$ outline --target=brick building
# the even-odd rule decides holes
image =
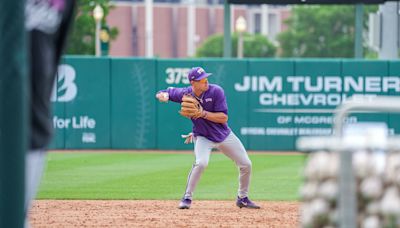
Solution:
[[[186,3],[182,3],[178,0],[160,1],[153,2],[153,55],[157,57],[168,58],[183,58],[193,56],[197,47],[209,36],[215,34],[222,34],[224,29],[224,7],[222,1],[212,0],[186,0]],[[116,40],[112,41],[110,51],[110,55],[115,56],[135,56],[142,57],[146,56],[146,25],[145,27],[146,10],[145,3],[140,1],[113,1],[114,6],[107,18],[107,22],[109,26],[116,26],[119,30],[119,34]],[[274,42],[277,34],[286,28],[283,22],[290,14],[290,8],[286,6],[261,6],[231,5],[231,31],[234,31],[234,22],[239,16],[243,16],[247,21],[247,31],[250,33],[260,33],[266,35],[270,40]],[[195,1],[196,5],[188,3]],[[190,19],[187,15],[192,14]]]

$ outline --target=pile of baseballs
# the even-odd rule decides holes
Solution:
[[[357,219],[358,227],[378,228],[383,227],[400,227],[400,151],[396,152],[391,152],[360,150],[353,153],[353,168],[356,182],[357,200]],[[334,152],[320,151],[309,154],[304,170],[304,184],[300,190],[300,196],[302,201],[301,212],[301,221],[302,227],[339,227],[339,213],[337,204],[338,192],[338,188],[339,154]]]

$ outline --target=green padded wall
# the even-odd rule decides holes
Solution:
[[[390,61],[389,64],[389,76],[386,80],[393,82],[389,84],[394,85],[389,87],[388,95],[393,96],[399,96],[400,94],[400,62],[398,61]],[[395,113],[393,114],[389,114],[388,119],[388,125],[392,131],[391,133],[396,135],[400,134],[400,113]]]
[[[71,57],[66,60],[66,71],[64,79],[61,83],[68,86],[64,95],[68,94],[68,90],[73,91],[74,86],[76,86],[76,93],[72,100],[64,101],[65,105],[65,120],[70,122],[65,128],[65,148],[80,149],[90,148],[91,149],[97,149],[110,148],[110,93],[110,59],[106,58],[95,58]],[[72,69],[76,77],[72,79]]]
[[[117,149],[129,149],[133,148],[138,149],[156,148],[156,112],[154,111],[156,108],[155,90],[156,60],[134,59],[128,59],[112,59],[111,64],[111,124],[111,147]]]
[[[57,101],[58,97],[61,97],[65,95],[67,89],[61,89],[63,85],[65,74],[66,69],[64,66],[66,62],[65,58],[63,58],[58,69],[53,89],[52,100],[53,108],[52,106],[53,116],[52,120],[54,128],[54,133],[52,141],[48,148],[53,149],[65,149],[65,132],[66,128],[65,123],[66,125],[65,118],[65,107],[66,101]]]
[[[249,142],[249,149],[254,150],[264,150],[264,148],[269,148],[272,150],[291,150],[294,146],[294,138],[291,134],[291,129],[293,129],[293,122],[289,121],[292,117],[293,107],[283,102],[279,102],[274,105],[274,97],[281,97],[289,91],[288,83],[285,83],[287,77],[294,74],[294,63],[290,60],[283,61],[273,60],[253,60],[249,61],[249,70],[246,78],[241,83],[241,89],[249,94],[249,127],[241,132],[248,134]]]
[[[334,59],[184,59],[99,58],[67,56],[60,65],[53,95],[55,134],[50,149],[151,149],[174,150],[192,150],[194,145],[184,145],[181,135],[192,131],[191,121],[179,115],[180,104],[171,102],[159,103],[155,97],[157,91],[171,87],[190,87],[187,77],[188,70],[195,66],[203,66],[207,72],[214,74],[208,79],[210,83],[218,84],[224,89],[228,104],[229,125],[248,150],[272,150],[287,151],[296,149],[296,140],[299,136],[316,135],[328,135],[332,133],[333,111],[340,103],[352,96],[370,96],[383,95],[400,96],[400,61]],[[352,122],[387,122],[392,133],[400,134],[400,114],[374,113],[355,113],[347,119]]]
[[[328,135],[332,134],[333,112],[337,105],[340,104],[342,96],[342,90],[341,61],[325,59],[322,60],[312,59],[306,60],[297,60],[295,66],[295,74],[298,79],[302,79],[297,82],[293,82],[291,85],[295,87],[297,83],[299,84],[299,100],[300,104],[295,106],[294,123],[298,131],[297,136],[307,136]],[[292,92],[296,93],[297,92],[292,89]]]
[[[382,91],[382,85],[383,77],[387,77],[388,73],[389,65],[387,61],[379,60],[371,61],[373,60],[343,60],[342,69],[342,77],[351,77],[357,80],[363,88],[357,89],[351,88],[347,93],[349,97],[351,95],[356,96],[356,94],[362,94],[365,96],[388,95],[388,93]],[[353,121],[362,122],[388,122],[388,113],[369,113],[358,113],[350,115],[356,117]]]

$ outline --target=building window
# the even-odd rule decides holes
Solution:
[[[207,0],[207,3],[210,4],[224,4],[224,0]]]
[[[261,14],[259,13],[255,13],[254,16],[254,33],[258,34],[261,33]]]
[[[180,2],[184,0],[153,0],[154,3],[182,3]],[[144,2],[144,0],[112,0],[118,2],[118,1],[123,2],[121,1],[126,2]]]
[[[279,24],[280,22],[277,14],[275,13],[271,13],[273,14],[269,14],[268,21],[269,21],[268,38],[273,41],[277,40],[276,39],[276,37],[280,31],[280,27]]]

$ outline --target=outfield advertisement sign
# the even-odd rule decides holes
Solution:
[[[67,148],[78,149],[85,148],[144,149],[191,150],[193,145],[184,145],[181,136],[191,131],[191,121],[178,114],[179,104],[173,103],[158,103],[154,97],[156,91],[170,87],[181,87],[190,86],[186,76],[192,66],[201,66],[212,75],[208,82],[220,85],[224,88],[228,103],[229,125],[248,150],[294,150],[296,139],[300,136],[331,135],[334,122],[334,109],[344,101],[349,100],[371,99],[380,95],[398,96],[400,92],[400,61],[367,61],[332,59],[283,60],[267,59],[250,59],[232,60],[210,59],[191,59],[187,60],[169,59],[97,58],[67,57],[60,66],[52,97],[54,108],[53,124],[57,134],[50,148]],[[370,121],[388,123],[391,134],[400,134],[400,114],[356,113],[349,116],[345,121],[351,123]]]
[[[267,148],[284,150],[295,147],[295,141],[298,136],[327,135],[332,135],[332,126],[335,121],[333,113],[335,108],[344,101],[365,99],[370,100],[378,95],[398,95],[400,91],[400,77],[389,75],[387,62],[381,61],[370,62],[331,60],[302,60],[291,62],[269,60],[269,61],[250,62],[249,74],[243,75],[234,85],[236,96],[250,94],[251,99],[249,108],[250,116],[249,125],[240,127],[240,134],[249,138],[250,143],[249,147],[255,149],[262,149]],[[388,114],[356,114],[348,117],[345,121],[353,123],[357,122],[370,121],[388,122]],[[389,132],[394,133],[395,129],[391,127]]]
[[[105,58],[87,58],[71,57],[66,59],[59,65],[51,99],[53,103],[54,114],[52,120],[55,133],[55,137],[50,148],[94,149],[99,148],[110,148],[110,72],[109,59]]]
[[[379,94],[400,93],[400,78],[392,76],[384,76],[380,77],[374,76],[357,77],[347,76],[343,77],[339,76],[318,76],[314,78],[307,76],[290,76],[286,77],[278,76],[273,76],[271,80],[266,76],[244,76],[242,83],[235,83],[235,90],[239,93],[255,93],[258,97],[258,107],[251,110],[252,112],[265,113],[277,113],[281,114],[275,118],[278,125],[291,124],[305,124],[309,125],[334,124],[333,116],[317,116],[308,114],[323,113],[333,113],[334,109],[343,102],[349,100],[359,101],[364,100],[370,101]],[[319,135],[331,134],[330,129],[302,129],[296,128],[286,129],[284,128],[278,129],[268,128],[242,128],[242,134],[283,135]],[[348,121],[357,122],[357,118],[351,116]],[[289,90],[283,90],[283,87],[289,88]]]

